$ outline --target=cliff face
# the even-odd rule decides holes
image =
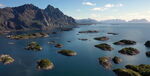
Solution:
[[[75,20],[71,17],[69,17],[63,14],[58,8],[54,8],[53,6],[49,5],[45,9],[41,9],[31,4],[27,4],[17,7],[11,7],[13,8],[9,7],[0,9],[0,30],[23,30],[40,29],[50,29],[58,27],[73,25],[77,24],[76,23]]]

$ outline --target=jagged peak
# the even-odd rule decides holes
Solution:
[[[31,9],[40,9],[38,7],[32,4],[25,4],[17,7],[13,7],[16,9],[17,8],[21,9],[19,8]]]

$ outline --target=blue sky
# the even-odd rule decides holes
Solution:
[[[99,20],[114,19],[126,19],[124,20],[139,19],[144,18],[150,20],[150,0],[0,0],[0,6],[1,8],[6,7],[10,7],[17,6],[25,4],[27,4],[31,3],[41,8],[46,8],[46,7],[48,4],[53,5],[53,6],[58,8],[64,12],[64,13],[77,19],[87,18],[91,18]]]

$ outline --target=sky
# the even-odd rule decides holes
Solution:
[[[60,9],[63,13],[69,16],[71,16],[76,19],[81,19],[90,18],[98,20],[116,19],[123,19],[129,21],[127,20],[138,19],[142,19],[144,18],[150,21],[150,0],[0,0],[0,8],[8,7],[12,7],[19,6],[25,4],[33,4],[43,9],[47,7],[49,4],[55,7]]]

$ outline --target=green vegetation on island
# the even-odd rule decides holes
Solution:
[[[122,62],[123,60],[119,57],[116,56],[112,59],[115,64],[118,64]]]
[[[28,34],[16,35],[8,35],[7,38],[19,40],[22,39],[26,39],[37,38],[42,37],[46,37],[50,36],[46,33],[39,32],[39,33]]]
[[[50,70],[54,68],[54,64],[49,60],[47,59],[43,59],[38,61],[37,62],[37,68],[39,69]]]
[[[103,43],[101,44],[95,45],[95,47],[96,47],[103,50],[107,51],[111,51],[115,48],[112,48],[109,44]]]
[[[104,36],[102,37],[98,37],[94,38],[95,40],[104,41],[109,40],[109,38]]]
[[[129,55],[136,55],[140,53],[136,48],[128,47],[129,48],[124,48],[119,51],[118,52],[122,54]]]
[[[104,68],[109,69],[112,67],[111,60],[111,58],[109,57],[103,56],[105,57],[102,57],[98,58],[99,62]]]
[[[127,65],[126,66],[125,65],[126,69],[122,68],[124,69],[114,69],[113,71],[119,76],[150,76],[150,65],[144,64],[140,64],[142,65]]]
[[[141,76],[139,73],[134,71],[130,69],[115,69],[113,70],[117,76]]]
[[[10,55],[8,55],[2,54],[4,55],[0,55],[0,62],[2,62],[4,64],[9,64],[15,61],[14,60]]]
[[[42,47],[36,42],[33,42],[29,43],[27,47],[24,49],[28,50],[32,50],[41,51],[42,49]]]
[[[112,44],[119,45],[135,45],[137,43],[135,41],[129,40],[122,40],[118,41]]]
[[[70,56],[74,56],[78,54],[75,52],[75,51],[63,49],[63,50],[58,51],[58,53],[59,53],[63,55]]]

